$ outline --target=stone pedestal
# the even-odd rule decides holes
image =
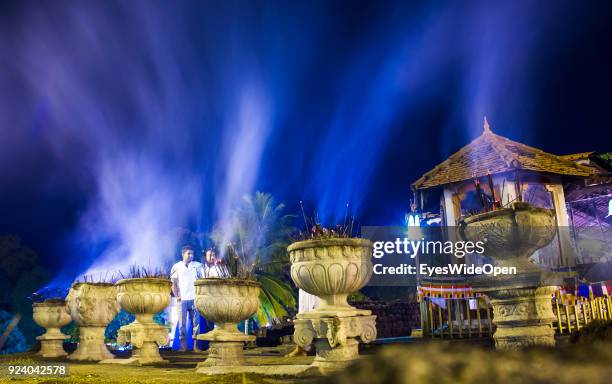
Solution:
[[[551,298],[557,287],[551,286],[535,287],[513,288],[493,291],[489,292],[494,314],[494,323],[497,328],[494,334],[496,349],[518,349],[531,346],[555,346],[555,341],[552,323],[555,318],[552,307]]]
[[[311,313],[299,314],[295,323],[294,342],[301,347],[305,347],[315,342],[316,356],[312,366],[320,369],[322,373],[330,373],[344,368],[359,358],[357,338],[366,343],[372,342],[376,337],[375,316],[370,314],[344,317],[327,317],[317,316]]]
[[[105,340],[104,335],[106,326],[79,326],[79,344],[77,350],[68,356],[69,359],[74,360],[98,361],[112,358],[113,356],[108,350],[105,344]]]
[[[210,344],[208,357],[205,361],[198,364],[198,368],[213,366],[227,366],[244,365],[246,361],[243,354],[244,342],[240,341],[230,342],[232,341],[220,342],[211,341]]]
[[[244,365],[246,362],[244,356],[243,350],[245,342],[254,341],[256,338],[252,335],[246,335],[238,331],[237,327],[237,323],[222,323],[215,327],[215,329],[203,335],[198,335],[197,340],[205,340],[210,342],[209,353],[206,360],[198,364],[197,368],[198,372],[206,372],[206,367],[217,366],[233,366]]]
[[[63,342],[67,336],[61,333],[61,331],[59,335],[49,335],[47,331],[47,333],[36,338],[40,341],[41,347],[39,354],[40,356],[53,358],[56,357],[64,357],[68,355],[63,348]]]
[[[160,356],[158,345],[165,345],[167,342],[167,336],[168,332],[167,328],[152,321],[143,323],[137,319],[134,322],[120,328],[118,334],[117,343],[124,346],[130,344],[132,347],[132,356],[126,359],[113,358],[99,362],[102,364],[147,365],[168,362]]]
[[[486,294],[490,298],[494,315],[493,322],[496,326],[496,330],[493,336],[497,349],[517,349],[530,346],[555,346],[553,323],[555,317],[552,306],[552,296],[557,288],[562,282],[562,277],[559,273],[541,272],[525,272],[514,275],[497,278],[483,277],[472,278],[470,281],[474,291]]]
[[[207,367],[218,366],[223,366],[227,367],[243,365],[246,363],[244,356],[243,350],[245,343],[257,339],[252,335],[246,335],[238,331],[237,327],[237,323],[222,323],[215,326],[215,329],[203,335],[198,335],[197,340],[205,340],[210,342],[209,353],[207,359],[197,365],[197,371],[201,373],[206,373]]]
[[[120,280],[116,283],[117,291],[117,301],[122,308],[135,316],[135,321],[120,328],[118,332],[117,343],[121,345],[131,344],[132,348],[132,357],[128,359],[112,359],[101,361],[101,363],[118,364],[144,365],[168,362],[160,356],[158,345],[166,345],[168,340],[168,329],[154,321],[154,314],[161,312],[170,304],[171,281],[165,278],[147,277],[145,278],[129,278]]]
[[[196,292],[196,307],[203,316],[215,323],[215,329],[205,334],[196,336],[198,340],[205,340],[210,342],[209,354],[206,360],[198,364],[196,371],[199,373],[212,374],[232,373],[237,368],[246,364],[243,352],[245,342],[254,341],[256,337],[238,332],[237,325],[256,313],[259,303],[260,284],[253,280],[238,279],[206,278],[197,280],[195,284]]]

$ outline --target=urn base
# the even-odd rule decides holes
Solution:
[[[348,338],[344,345],[338,345],[332,348],[327,339],[318,339],[315,341],[316,357],[311,366],[319,368],[325,372],[330,372],[336,370],[342,370],[359,359],[358,347],[359,343],[355,338]]]
[[[246,364],[243,351],[245,341],[255,341],[255,336],[250,335],[246,335],[238,331],[236,323],[221,323],[216,325],[215,329],[203,335],[198,335],[197,340],[205,340],[210,342],[209,354],[206,360],[198,364],[198,369],[213,366],[237,366]]]
[[[554,330],[552,324],[555,318],[552,308],[552,295],[556,289],[553,285],[543,287],[527,287],[496,290],[489,293],[494,313],[494,323],[497,327],[493,336],[497,349],[514,350],[532,346],[555,346]]]
[[[68,359],[82,361],[99,361],[113,358],[113,355],[108,350],[105,344],[104,339],[105,326],[82,326],[79,328],[80,338],[77,349],[73,353],[68,356]]]
[[[66,336],[55,336],[47,337],[44,335],[37,337],[40,342],[41,347],[38,353],[39,356],[47,358],[63,357],[67,356],[67,354],[63,347],[63,342]]]
[[[132,357],[128,359],[122,359],[116,358],[103,361],[100,363],[130,364],[133,365],[148,365],[169,362],[160,356],[158,345],[167,345],[167,328],[154,322],[142,323],[138,318],[135,321],[120,328],[118,335],[117,343],[121,345],[132,344]]]
[[[245,364],[246,362],[243,351],[244,346],[244,342],[238,341],[234,342],[226,341],[220,342],[210,341],[209,353],[207,359],[197,365],[198,373],[201,368],[204,368],[214,366],[240,366]]]
[[[376,339],[376,331],[375,322],[376,316],[372,315],[366,316],[338,317],[323,317],[313,318],[311,312],[300,314],[295,322],[294,342],[301,347],[305,347],[315,342],[316,357],[311,367],[327,373],[342,369],[359,359],[358,346],[358,338],[365,343],[370,343]]]
[[[109,364],[132,365],[140,366],[147,365],[151,365],[163,363],[168,363],[169,361],[161,357],[157,344],[154,342],[144,342],[140,348],[134,348],[132,357],[126,359],[114,358],[105,360],[98,362],[101,364]]]

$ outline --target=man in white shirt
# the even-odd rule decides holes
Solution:
[[[196,309],[194,304],[195,300],[195,288],[194,283],[197,278],[203,277],[204,273],[202,264],[193,260],[194,252],[193,248],[189,246],[184,246],[181,251],[182,260],[173,265],[171,272],[172,290],[177,299],[177,303],[180,309],[179,324],[179,332],[181,343],[181,351],[186,351],[186,325],[188,316],[190,317],[193,328],[193,335],[196,335],[199,321],[199,314]]]

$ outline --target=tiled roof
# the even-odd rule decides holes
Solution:
[[[413,183],[413,187],[417,189],[423,189],[471,179],[477,177],[512,171],[519,169],[538,172],[575,176],[590,176],[594,172],[587,167],[575,163],[575,162],[508,139],[492,132],[485,117],[483,134],[465,146]]]
[[[592,151],[588,152],[585,152],[573,154],[563,155],[558,156],[563,159],[575,161],[578,160],[587,159],[591,157],[591,156],[596,153]]]

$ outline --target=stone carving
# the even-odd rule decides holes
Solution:
[[[112,354],[108,351],[104,342],[104,332],[107,325],[118,313],[119,307],[117,303],[115,286],[109,283],[76,283],[71,288],[66,299],[67,307],[71,317],[79,326],[79,345],[75,352],[68,356],[69,359],[76,360],[84,360],[97,361],[112,358]]]
[[[556,234],[556,225],[554,212],[549,209],[534,207],[527,203],[515,202],[510,207],[464,218],[460,223],[458,230],[459,236],[464,239],[474,241],[484,241],[485,254],[493,258],[498,265],[517,267],[518,272],[538,271],[538,267],[529,262],[529,258],[534,252],[550,243]]]
[[[259,303],[260,286],[258,282],[250,280],[229,278],[207,278],[195,280],[196,293],[196,308],[206,318],[215,323],[215,328],[206,334],[198,335],[197,339],[210,341],[209,355],[205,361],[198,364],[197,372],[207,373],[207,367],[216,366],[236,366],[245,364],[243,352],[244,342],[255,340],[255,336],[244,334],[238,331],[237,324],[249,318],[256,313]]]
[[[493,258],[497,264],[504,266],[517,267],[517,275],[506,278],[472,278],[472,284],[475,290],[486,293],[490,297],[493,308],[496,328],[493,338],[498,349],[515,349],[535,345],[553,346],[555,342],[553,330],[551,326],[554,317],[551,300],[555,287],[546,285],[546,274],[541,272],[537,266],[529,262],[529,257],[537,250],[551,242],[557,232],[553,210],[534,207],[526,203],[513,203],[510,207],[468,217],[462,220],[458,229],[459,237],[465,240],[485,241],[485,254]]]
[[[60,331],[60,328],[70,323],[71,318],[67,311],[65,301],[61,300],[51,300],[33,304],[33,318],[36,324],[46,329],[45,333],[37,337],[41,344],[39,355],[43,357],[63,357],[67,355],[63,348],[63,341],[67,336]]]
[[[291,244],[288,248],[291,264],[291,278],[297,286],[307,292],[317,296],[321,299],[318,307],[309,314],[313,316],[329,314],[333,316],[342,313],[346,315],[356,315],[364,312],[349,305],[347,301],[348,295],[361,289],[369,280],[372,274],[372,244],[368,239],[352,238],[330,238],[332,239],[310,240],[302,241]]]
[[[532,287],[524,289],[520,289],[493,291],[489,293],[494,308],[494,323],[497,328],[494,336],[497,348],[504,349],[515,349],[527,346],[538,345],[555,346],[554,331],[550,325],[555,318],[552,308],[551,299],[556,287],[545,286],[547,287]],[[508,310],[495,310],[497,308],[508,308]]]
[[[164,310],[170,304],[171,281],[165,278],[131,278],[119,280],[116,284],[117,290],[117,301],[124,310],[135,315],[136,319],[131,323],[120,328],[118,335],[117,343],[123,345],[132,344],[132,355],[131,359],[112,359],[103,361],[102,363],[134,364],[139,365],[152,364],[166,362],[159,353],[158,345],[162,346],[167,344],[168,329],[152,320],[154,315]]]
[[[354,238],[332,238],[301,241],[292,244],[288,247],[291,263],[291,277],[297,286],[307,292],[317,296],[321,299],[319,306],[312,311],[298,314],[295,323],[294,341],[301,346],[308,346],[314,341],[316,349],[316,357],[312,367],[324,373],[342,369],[359,358],[357,337],[366,344],[376,339],[375,316],[371,315],[371,311],[354,308],[347,303],[347,296],[363,287],[369,280],[372,274],[372,244],[369,240]]]

